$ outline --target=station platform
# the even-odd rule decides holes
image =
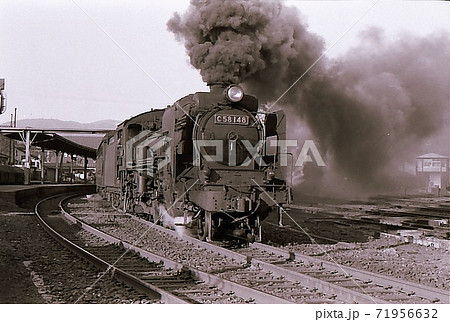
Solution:
[[[68,193],[84,193],[88,194],[96,192],[96,186],[92,184],[38,184],[34,185],[0,185],[0,200],[4,202],[0,204],[0,211],[9,209],[1,209],[8,204],[14,204],[22,208],[32,209],[36,203],[40,200],[53,195]]]

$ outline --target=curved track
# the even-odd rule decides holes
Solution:
[[[134,246],[124,241],[102,232],[69,215],[62,205],[66,198],[58,197],[61,201],[59,205],[67,219],[86,231],[81,239],[68,239],[49,225],[46,221],[45,215],[40,215],[40,206],[52,198],[47,199],[38,204],[35,209],[38,220],[45,229],[50,234],[68,249],[91,262],[104,271],[103,275],[109,274],[130,286],[146,294],[152,299],[156,299],[164,303],[223,303],[224,298],[233,303],[292,303],[286,300],[240,284],[234,283],[214,274],[204,272],[150,252]]]
[[[48,212],[41,212],[43,204],[55,199],[61,200],[68,199],[66,194],[61,196],[56,196],[44,199],[35,205],[35,214],[39,223],[51,236],[65,247],[74,253],[87,260],[105,272],[104,274],[113,274],[116,279],[146,294],[153,299],[158,299],[163,302],[172,303],[187,303],[184,300],[146,282],[120,268],[120,267],[129,265],[129,262],[136,259],[133,255],[125,256],[123,250],[116,246],[105,245],[105,247],[95,246],[88,248],[84,240],[70,240],[62,235],[48,224],[47,219]],[[150,272],[155,270],[155,266],[148,263],[148,267],[144,266],[141,268]],[[138,267],[135,262],[132,267]],[[117,265],[119,260],[121,265]],[[79,246],[84,245],[85,247]]]

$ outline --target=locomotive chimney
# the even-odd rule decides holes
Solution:
[[[210,93],[221,93],[227,88],[227,84],[222,82],[217,82],[213,83],[209,83],[206,85],[208,85],[210,89]]]

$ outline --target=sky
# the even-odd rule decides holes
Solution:
[[[183,13],[189,4],[189,0],[163,1],[126,1],[46,0],[40,1],[0,0],[0,78],[5,78],[8,110],[0,118],[0,123],[9,122],[11,113],[17,108],[19,120],[30,118],[51,118],[88,123],[106,119],[121,120],[143,112],[151,108],[163,108],[183,96],[198,91],[208,91],[198,71],[191,67],[184,48],[167,29],[166,23],[175,12]],[[327,57],[339,57],[357,43],[361,32],[371,27],[379,27],[391,41],[399,40],[406,33],[425,37],[430,34],[444,30],[450,33],[450,2],[424,1],[285,1],[287,5],[297,7],[301,13],[301,19],[307,22],[310,31],[324,38]]]

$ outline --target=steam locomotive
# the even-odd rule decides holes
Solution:
[[[231,238],[248,242],[261,241],[261,222],[269,213],[290,202],[291,196],[290,188],[286,181],[286,169],[280,166],[280,155],[282,151],[277,141],[285,139],[286,120],[283,112],[265,113],[259,109],[257,97],[245,94],[241,87],[236,85],[210,84],[210,92],[199,92],[185,96],[166,108],[146,112],[124,121],[104,137],[97,151],[96,176],[98,191],[115,207],[169,227],[187,231],[206,241]]]

